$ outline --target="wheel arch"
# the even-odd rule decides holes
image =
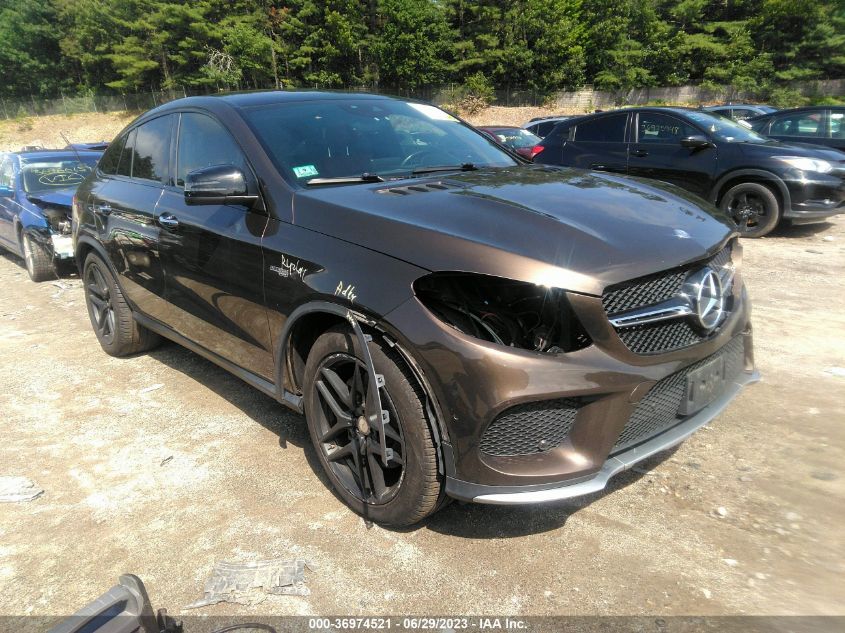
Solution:
[[[74,256],[80,276],[82,276],[85,260],[91,252],[96,252],[109,268],[117,283],[119,284],[119,278],[114,269],[104,247],[97,241],[87,236],[83,235],[77,239],[74,250]]]
[[[300,398],[304,369],[308,354],[319,336],[337,324],[350,324],[350,319],[354,319],[370,333],[380,336],[388,345],[397,350],[415,378],[430,407],[430,414],[438,445],[442,442],[449,442],[449,437],[440,407],[421,369],[408,351],[404,349],[378,320],[342,305],[323,300],[306,303],[296,308],[288,317],[278,339],[276,353],[277,362],[276,381],[281,394],[287,393]]]
[[[751,182],[761,184],[772,189],[781,205],[781,213],[785,213],[791,206],[791,198],[788,188],[782,179],[772,172],[760,169],[738,169],[723,175],[712,188],[709,199],[714,205],[718,206],[726,192],[732,187],[741,183]]]

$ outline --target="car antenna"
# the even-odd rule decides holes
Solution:
[[[69,140],[63,131],[58,131],[63,140],[66,142],[67,146],[71,148],[76,156],[80,164],[84,163],[78,150]]]

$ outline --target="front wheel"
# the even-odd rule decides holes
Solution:
[[[736,223],[742,236],[752,238],[761,237],[771,232],[777,225],[780,219],[781,211],[779,201],[772,191],[764,185],[757,183],[743,183],[733,187],[726,192],[720,204],[721,210],[731,217]]]
[[[25,231],[21,235],[21,248],[24,258],[27,272],[33,282],[40,282],[57,277],[51,258],[43,247],[32,239]]]
[[[384,376],[384,386],[380,388],[381,405],[388,412],[389,420],[383,429],[386,446],[393,452],[386,464],[380,454],[381,432],[368,424],[364,414],[364,404],[370,384],[367,371],[358,347],[358,339],[348,328],[338,327],[328,331],[316,341],[308,357],[305,369],[305,412],[310,435],[321,464],[339,495],[354,511],[375,522],[392,525],[408,525],[418,522],[436,510],[442,494],[442,484],[437,465],[436,451],[421,395],[412,376],[394,350],[373,342],[368,345],[377,372]]]

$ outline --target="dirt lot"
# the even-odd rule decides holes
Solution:
[[[78,114],[67,116],[58,115],[43,117],[34,117],[0,121],[0,151],[16,151],[26,144],[51,148],[62,148],[67,144],[62,135],[72,142],[93,142],[112,139],[124,126],[137,116],[137,113],[116,112],[103,114],[99,113]]]
[[[845,614],[843,521],[845,517],[845,377],[827,370],[845,366],[845,217],[831,224],[782,230],[766,240],[745,241],[745,276],[755,301],[756,355],[764,381],[747,389],[719,418],[675,451],[615,479],[608,491],[578,501],[541,507],[510,508],[454,504],[414,530],[395,531],[367,526],[332,495],[318,471],[302,419],[200,357],[172,344],[132,359],[115,360],[102,353],[90,328],[78,279],[32,284],[15,256],[0,257],[0,410],[3,416],[0,476],[27,476],[47,491],[33,502],[0,505],[0,614],[67,614],[103,591],[124,571],[141,575],[155,603],[175,611],[199,598],[214,562],[302,556],[320,565],[307,575],[310,597],[270,597],[254,606],[224,604],[199,610],[211,614],[746,614]]]

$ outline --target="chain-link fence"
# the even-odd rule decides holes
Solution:
[[[586,86],[577,91],[548,93],[521,86],[493,91],[490,104],[504,106],[533,106],[554,105],[566,111],[590,111],[595,108],[600,108],[651,103],[684,103],[693,104],[715,100],[750,98],[725,87],[680,86],[665,88],[646,88],[612,92],[598,91]],[[147,92],[124,94],[61,96],[57,98],[42,98],[34,96],[11,98],[0,98],[0,117],[11,119],[26,117],[97,112],[110,112],[119,111],[142,112],[177,98],[217,93],[212,87],[204,90],[182,88],[164,91],[151,90]],[[407,89],[378,86],[359,86],[343,90],[347,92],[369,92],[417,99],[441,105],[456,105],[466,93],[461,83]],[[818,81],[794,82],[787,86],[804,95],[823,95],[841,98],[845,91],[845,79]],[[290,89],[319,90],[323,87],[313,85]]]

